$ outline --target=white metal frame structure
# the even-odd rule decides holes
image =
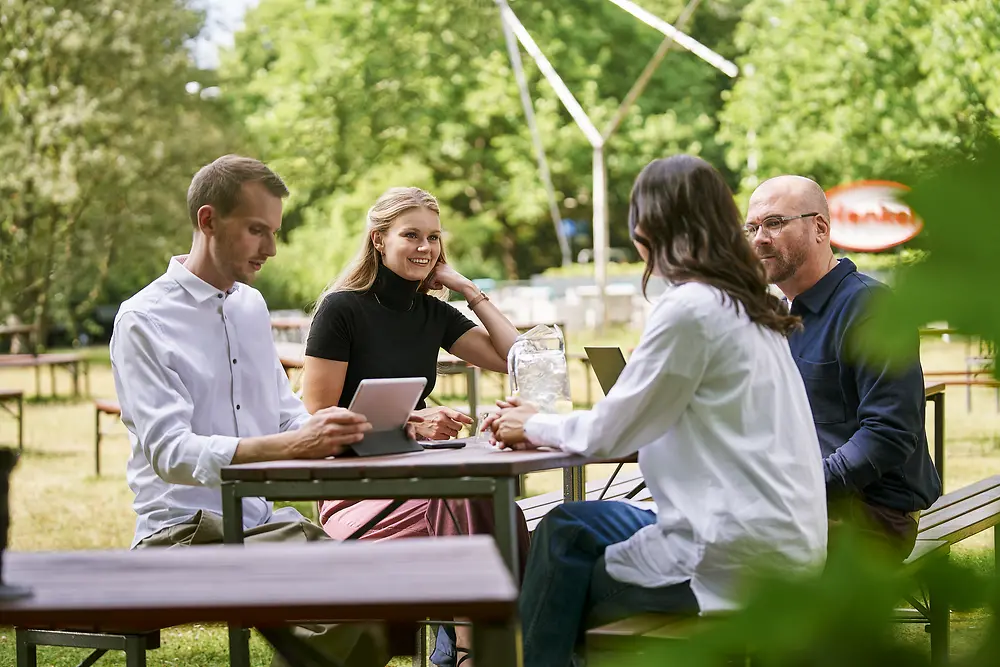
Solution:
[[[672,25],[650,13],[629,0],[609,0],[614,4],[664,35],[664,39],[604,130],[599,131],[514,13],[506,0],[495,0],[500,13],[510,59],[517,81],[539,164],[540,174],[548,194],[550,211],[559,241],[564,265],[568,263],[569,247],[561,226],[561,219],[542,143],[538,131],[516,40],[532,58],[592,147],[593,151],[593,195],[593,243],[595,279],[599,297],[598,323],[603,328],[606,319],[606,292],[609,243],[606,172],[604,150],[608,141],[617,129],[667,53],[675,44],[695,55],[730,77],[738,76],[737,66]],[[701,0],[690,0],[677,19],[677,26],[684,27]]]

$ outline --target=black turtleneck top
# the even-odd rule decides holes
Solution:
[[[435,386],[439,348],[448,349],[475,324],[449,304],[435,297],[417,292],[418,282],[405,280],[380,263],[377,279],[368,292],[332,292],[317,306],[306,345],[306,356],[348,362],[345,381],[339,402],[341,408],[349,405],[361,381],[370,378],[426,377],[427,383],[418,407],[426,407],[425,400]]]

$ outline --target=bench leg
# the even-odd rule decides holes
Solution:
[[[250,633],[249,629],[236,626],[230,625],[228,630],[229,636],[230,667],[251,667],[249,645]]]
[[[56,379],[56,372],[54,364],[50,364],[49,367],[50,373],[51,395],[52,398],[56,398],[57,394]]]
[[[37,646],[33,643],[29,642],[25,633],[20,630],[16,630],[16,657],[17,667],[37,667]]]
[[[99,409],[95,409],[95,473],[97,477],[100,477],[100,455],[101,431],[101,413]]]
[[[139,637],[128,637],[126,640],[125,654],[126,658],[126,667],[146,667],[146,643],[144,639]]]
[[[947,585],[934,577],[929,583],[929,600],[928,598],[931,648],[931,663],[933,667],[946,667],[949,662],[950,624],[950,603],[947,593]]]

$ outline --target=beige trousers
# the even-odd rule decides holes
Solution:
[[[377,624],[316,624],[293,626],[292,631],[297,638],[307,642],[315,649],[348,667],[384,667],[390,660],[384,627]],[[140,542],[136,548],[162,547],[169,548],[223,543],[223,518],[216,514],[199,511],[190,521],[164,529]],[[298,522],[281,522],[265,524],[245,531],[244,538],[247,544],[330,540],[323,529],[306,520]],[[276,652],[270,667],[286,667],[286,663]]]

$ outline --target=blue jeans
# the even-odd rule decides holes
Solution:
[[[644,588],[616,581],[606,573],[604,551],[608,546],[628,539],[642,528],[656,522],[655,513],[617,501],[590,501],[563,504],[550,511],[539,525],[533,536],[520,599],[520,611],[523,633],[525,667],[569,667],[573,652],[585,629],[602,625],[642,612],[698,613],[698,604],[687,583],[656,588]],[[449,626],[439,626],[432,663],[441,667],[453,667],[456,663],[454,629]]]
[[[620,582],[610,577],[605,568],[604,552],[608,546],[627,540],[642,528],[655,523],[656,514],[619,501],[589,501],[563,504],[549,512],[534,533],[520,599],[520,615],[523,628],[524,667],[569,667],[573,658],[573,651],[586,629],[645,612],[698,613],[698,605],[688,583],[654,588],[646,588]]]

